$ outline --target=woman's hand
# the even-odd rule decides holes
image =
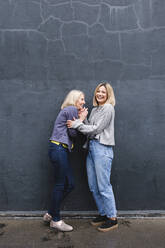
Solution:
[[[73,120],[67,120],[67,123],[66,124],[68,128],[72,128],[74,121],[75,120],[71,121]]]
[[[85,120],[88,114],[88,108],[85,108],[85,107],[80,111],[79,111],[78,115],[80,120],[83,121]]]
[[[78,114],[79,118],[79,120],[83,122],[86,118],[88,114],[88,108],[85,108],[84,106],[84,108],[80,110]],[[73,125],[75,120],[77,119],[73,118],[73,120],[67,120],[67,123],[66,124],[68,128],[72,128]]]

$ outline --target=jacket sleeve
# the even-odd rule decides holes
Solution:
[[[70,128],[67,128],[68,135],[73,138],[77,136],[77,130],[72,128],[68,129]]]
[[[82,122],[86,125],[89,125],[89,122],[87,118]]]
[[[90,125],[87,125],[81,122],[79,119],[74,121],[73,126],[73,127],[84,134],[96,135],[102,132],[110,123],[112,116],[112,107],[111,107],[107,105],[102,111],[101,113],[100,111],[100,116],[99,116],[97,121],[94,125],[88,124]]]
[[[76,108],[74,109],[70,109],[70,110],[65,112],[66,120],[66,121],[70,119],[77,118],[78,118],[78,113]],[[76,130],[73,128],[67,128],[68,135],[73,138],[77,136],[77,130]]]
[[[87,120],[87,116],[86,119],[82,122],[86,125],[90,125],[90,120],[94,109],[92,109],[90,115],[88,119]]]

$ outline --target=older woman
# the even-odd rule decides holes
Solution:
[[[83,92],[77,90],[73,90],[68,93],[61,107],[61,110],[58,115],[55,122],[53,131],[50,139],[49,156],[53,166],[54,170],[54,180],[55,182],[52,195],[50,208],[43,218],[45,222],[50,222],[50,226],[57,229],[61,231],[72,231],[73,227],[67,224],[61,219],[60,212],[60,206],[62,201],[66,196],[74,187],[74,181],[69,159],[70,152],[73,146],[73,137],[76,135],[77,131],[73,129],[68,129],[66,125],[67,120],[75,118],[78,118],[78,112],[82,110],[85,103],[84,96]]]
[[[85,120],[88,112],[86,109],[82,112],[78,119],[74,120],[68,120],[66,125],[70,128],[74,128],[83,133],[87,135],[88,139],[87,171],[89,188],[92,193],[96,203],[98,209],[99,215],[90,223],[95,226],[99,226],[97,230],[105,232],[117,227],[116,207],[114,195],[110,179],[112,162],[114,154],[113,153],[113,146],[115,145],[114,132],[114,124],[115,112],[114,108],[115,104],[115,98],[114,94],[113,89],[109,83],[100,83],[96,88],[94,93],[93,102],[94,107],[92,110],[88,120]]]

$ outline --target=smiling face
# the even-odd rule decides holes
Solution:
[[[107,91],[105,87],[106,86],[100,86],[97,91],[95,97],[97,102],[99,106],[104,105],[107,100]]]
[[[76,102],[75,106],[79,109],[77,110],[81,110],[82,109],[84,104],[85,104],[85,98],[83,94],[82,93]]]

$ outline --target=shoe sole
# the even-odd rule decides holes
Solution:
[[[70,230],[61,230],[56,227],[54,227],[50,226],[50,229],[55,230],[62,232],[72,232],[73,230],[74,229]]]
[[[98,223],[92,222],[90,222],[92,226],[95,226],[96,227],[101,225],[105,223],[105,221],[101,221],[103,222],[96,222]]]
[[[106,232],[114,229],[118,227],[118,224],[115,225],[109,228],[99,228],[98,226],[98,230],[102,232]]]

